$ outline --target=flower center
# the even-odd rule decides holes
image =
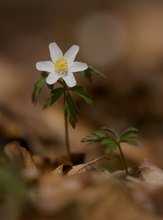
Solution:
[[[63,75],[67,74],[68,70],[68,64],[67,60],[63,57],[60,57],[55,61],[54,66],[57,73]]]

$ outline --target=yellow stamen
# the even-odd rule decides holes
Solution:
[[[67,60],[63,57],[59,57],[55,62],[54,64],[55,70],[57,73],[62,75],[63,74],[67,74],[68,70],[68,64]]]

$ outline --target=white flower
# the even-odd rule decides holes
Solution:
[[[76,85],[76,81],[74,76],[73,74],[74,72],[78,72],[86,70],[88,67],[86,63],[78,62],[74,62],[76,56],[79,50],[79,46],[75,45],[74,45],[63,55],[62,51],[61,50],[55,42],[49,44],[49,47],[51,59],[53,61],[45,61],[37,62],[36,65],[37,70],[49,72],[49,74],[47,78],[46,79],[47,84],[52,85],[50,84],[54,84],[59,78],[62,78],[69,87],[72,87]]]

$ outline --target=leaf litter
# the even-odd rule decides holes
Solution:
[[[33,154],[23,147],[17,142],[11,142],[5,146],[4,151],[5,156],[1,157],[0,182],[0,189],[6,189],[2,192],[0,215],[1,219],[5,220],[12,219],[16,220],[27,219],[48,219],[77,219],[81,220],[88,219],[92,220],[119,219],[140,219],[156,220],[162,219],[162,213],[160,210],[160,203],[163,201],[158,199],[158,191],[162,193],[163,189],[163,171],[159,168],[148,162],[144,162],[135,170],[131,176],[126,176],[124,171],[108,172],[110,171],[100,169],[95,165],[101,160],[109,159],[105,157],[101,157],[86,163],[75,165],[73,166],[71,162],[62,161],[60,165],[51,165],[50,169],[45,169],[44,165],[40,166],[40,162],[44,164],[43,158]],[[11,211],[11,216],[5,215],[2,208],[2,204]],[[20,191],[13,189],[14,193],[11,191],[14,180]],[[6,182],[11,188],[3,186],[4,178]],[[1,176],[4,171],[9,175],[3,176],[3,182]],[[11,208],[13,201],[15,201],[14,209]],[[11,205],[6,202],[12,198]],[[11,183],[11,178],[13,179]]]

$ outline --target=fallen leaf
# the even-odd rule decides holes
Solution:
[[[22,169],[25,176],[29,178],[32,178],[37,177],[38,173],[39,173],[37,168],[32,157],[31,153],[23,147],[22,148],[18,142],[11,142],[5,146],[4,151],[5,155],[17,166],[19,166],[20,170]]]
[[[58,219],[76,219],[83,220],[87,219],[92,220],[105,220],[109,218],[119,220],[125,219],[126,220],[136,219],[143,220],[160,220],[162,219],[156,216],[152,213],[148,213],[139,207],[132,196],[131,197],[130,191],[124,183],[111,176],[104,175],[104,173],[88,171],[90,172],[79,173],[78,175],[66,176],[58,176],[53,173],[47,174],[41,177],[39,184],[36,190],[32,192],[31,197],[30,197],[38,213],[42,216],[54,216]]]
[[[150,187],[156,188],[163,187],[163,170],[158,167],[154,165],[149,163],[148,161],[144,161],[142,165],[140,167],[140,176],[145,184]]]
[[[101,160],[109,160],[109,157],[107,156],[102,156],[100,157],[95,159],[88,162],[84,164],[81,164],[73,166],[72,168],[68,173],[69,176],[72,175],[78,174],[82,172],[85,172],[89,170],[95,170],[95,167],[92,165]]]
[[[66,175],[72,168],[72,163],[68,161],[64,163],[59,166],[53,171],[52,172],[53,174],[60,175]]]

